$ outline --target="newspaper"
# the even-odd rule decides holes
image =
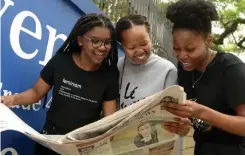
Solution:
[[[29,126],[13,113],[9,108],[2,104],[0,104],[0,132],[10,130],[18,131],[37,142],[50,149],[58,153],[67,155],[70,154],[74,155],[85,154],[107,155],[112,154],[135,154],[139,155],[154,154],[173,154],[174,149],[178,136],[165,130],[161,124],[165,121],[175,121],[172,119],[176,116],[166,111],[163,106],[167,103],[172,102],[182,104],[186,99],[186,95],[182,87],[176,85],[168,88],[158,93],[148,97],[136,103],[116,112],[109,116],[105,117],[100,120],[77,129],[65,135],[47,135],[41,134]]]

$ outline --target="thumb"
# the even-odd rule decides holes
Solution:
[[[1,99],[1,103],[4,103],[4,96],[1,96],[0,99]]]

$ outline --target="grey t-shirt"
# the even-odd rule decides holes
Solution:
[[[124,108],[144,98],[154,94],[164,89],[169,86],[177,84],[177,70],[173,63],[169,61],[154,54],[152,54],[149,59],[149,60],[146,64],[142,65],[133,64],[126,56],[125,60],[125,56],[120,58],[118,62],[118,68],[120,72],[120,77],[119,82],[121,87],[120,90],[120,109]],[[124,61],[125,61],[125,65],[123,70]]]

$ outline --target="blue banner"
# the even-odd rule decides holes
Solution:
[[[19,93],[27,89],[31,88],[39,76],[40,72],[43,67],[54,54],[64,41],[77,20],[82,14],[90,12],[97,12],[100,10],[89,0],[83,1],[83,3],[73,0],[23,0],[1,0],[0,19],[1,17],[1,82],[0,80],[1,95],[10,95]],[[1,133],[1,154],[32,154],[34,149],[34,141],[19,133],[14,131],[8,131]],[[36,130],[40,131],[44,123],[45,115],[50,103],[51,97],[50,95],[48,98],[48,103],[45,109],[42,108],[42,102],[40,101],[34,105],[24,106],[16,106],[12,109],[19,117]],[[86,8],[84,12],[82,7]]]

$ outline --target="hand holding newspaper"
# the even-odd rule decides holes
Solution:
[[[173,121],[174,115],[166,111],[163,106],[167,103],[172,102],[180,104],[183,104],[186,99],[186,95],[182,87],[176,85],[168,88],[158,93],[148,97],[115,113],[100,120],[77,129],[65,135],[45,135],[39,133],[29,126],[13,113],[9,108],[2,104],[0,104],[0,132],[10,130],[18,131],[37,142],[61,154],[71,154],[75,155],[82,154],[127,154],[171,154],[176,143],[177,135],[166,131],[162,126],[162,121]]]

